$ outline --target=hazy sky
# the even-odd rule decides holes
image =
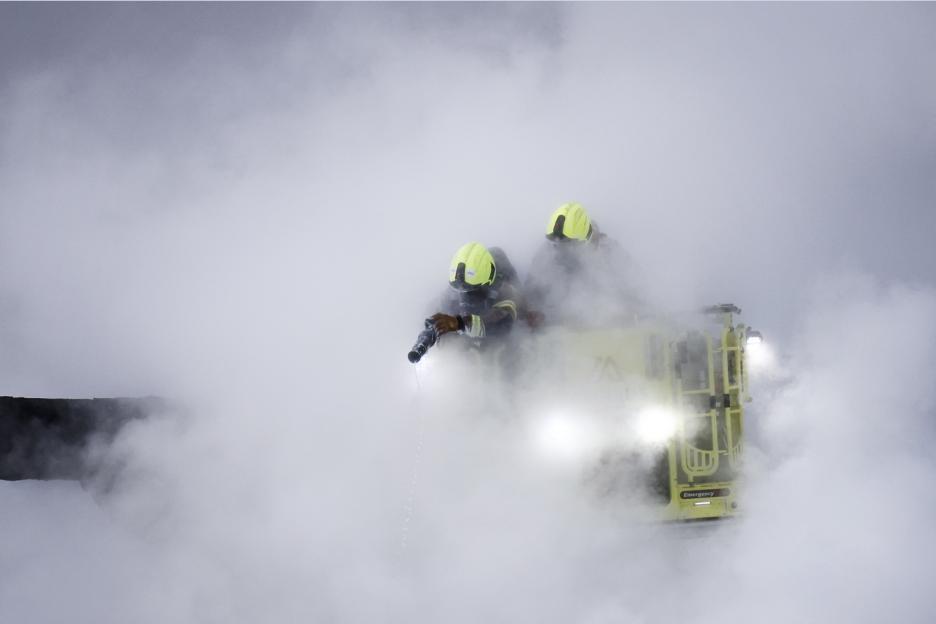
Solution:
[[[164,395],[188,405],[188,421],[149,423],[129,431],[119,448],[129,464],[127,488],[101,504],[73,483],[0,483],[0,622],[77,622],[435,621],[652,622],[686,619],[777,622],[928,622],[936,609],[929,569],[936,552],[933,443],[936,358],[936,7],[932,4],[215,4],[2,4],[0,15],[0,394],[46,396]],[[674,311],[730,300],[770,339],[779,363],[754,381],[748,515],[702,538],[634,525],[623,510],[598,504],[575,483],[517,457],[522,433],[472,413],[471,403],[418,391],[404,355],[444,282],[452,251],[469,239],[502,246],[524,273],[554,206],[575,199],[639,262],[652,299]]]

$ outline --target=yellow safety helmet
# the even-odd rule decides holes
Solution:
[[[471,242],[462,246],[456,253],[452,259],[449,274],[449,282],[452,287],[461,291],[468,291],[492,284],[495,278],[496,270],[493,258],[489,251],[482,244],[475,242]]]
[[[549,220],[546,233],[547,239],[555,241],[568,240],[585,241],[589,240],[592,234],[591,220],[582,205],[577,203],[565,203],[553,212]]]

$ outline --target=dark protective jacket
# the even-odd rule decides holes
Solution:
[[[463,335],[478,339],[506,335],[518,318],[522,304],[517,282],[517,273],[504,252],[499,248],[493,247],[488,249],[493,257],[496,271],[495,279],[492,285],[470,292],[459,292],[450,288],[443,299],[440,311],[465,319]]]
[[[618,244],[602,233],[596,227],[592,239],[585,243],[563,242],[546,242],[533,259],[524,287],[524,292],[527,309],[544,315],[545,322],[575,325],[591,325],[633,316],[642,307],[637,291],[634,267],[629,257]]]

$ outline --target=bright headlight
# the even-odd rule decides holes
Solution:
[[[678,415],[671,409],[659,406],[654,406],[642,410],[638,415],[636,423],[636,432],[639,439],[643,442],[649,444],[663,444],[676,433],[678,426]]]
[[[589,424],[581,419],[565,413],[557,413],[549,416],[538,425],[535,431],[535,442],[540,451],[550,456],[565,459],[575,459],[587,453],[592,447],[594,443],[594,432]]]
[[[768,343],[756,343],[754,344],[749,344],[745,350],[746,356],[746,360],[752,373],[767,371],[775,367],[775,356],[773,351]]]

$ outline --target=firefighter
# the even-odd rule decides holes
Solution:
[[[520,299],[516,284],[517,275],[506,255],[501,249],[494,247],[489,249],[476,242],[471,242],[461,246],[452,259],[449,271],[449,281],[450,291],[444,299],[440,311],[432,315],[429,320],[439,336],[449,333],[456,332],[467,338],[481,340],[503,336],[509,332],[517,319],[520,306]]]
[[[547,224],[546,241],[533,259],[524,287],[524,293],[529,309],[525,317],[534,325],[557,322],[567,325],[588,325],[601,320],[619,320],[637,313],[641,305],[635,291],[632,264],[627,254],[592,221],[584,207],[578,203],[566,203],[553,211]]]

